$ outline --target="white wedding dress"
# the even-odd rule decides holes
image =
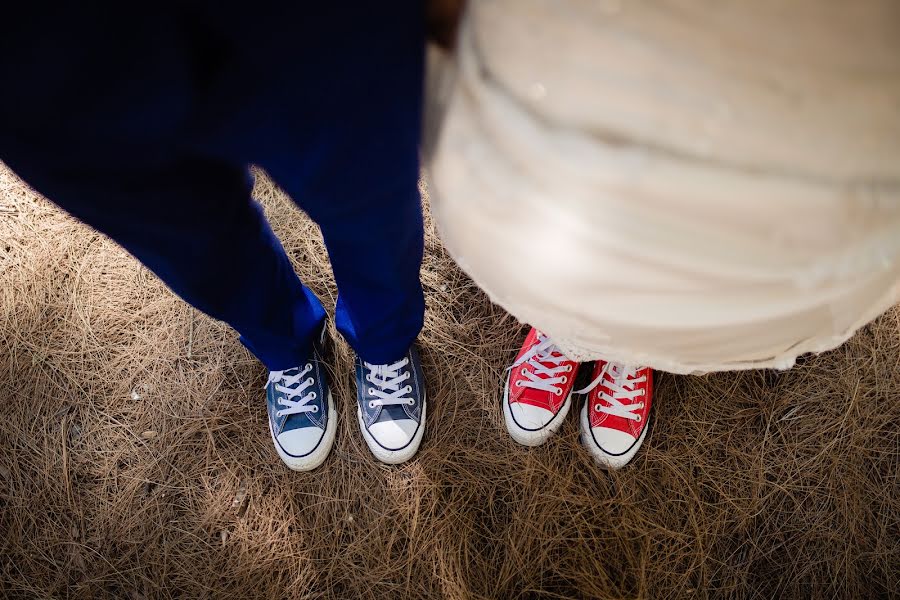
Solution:
[[[900,3],[890,0],[843,2],[757,0],[753,2],[584,0],[475,0],[464,19],[455,59],[458,76],[449,94],[428,170],[432,209],[446,246],[465,271],[502,307],[550,335],[573,360],[600,357],[682,373],[765,367],[789,368],[799,354],[832,349],[900,299]]]

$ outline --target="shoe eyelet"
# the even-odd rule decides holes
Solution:
[[[319,410],[318,406],[313,406],[311,412],[315,413],[319,412]]]
[[[310,395],[310,399],[315,400],[317,396],[316,392],[311,392]]]
[[[636,416],[636,422],[641,422],[642,420],[642,418],[640,414],[639,414],[637,415]]]
[[[524,377],[526,374],[526,369],[523,367],[520,371],[520,375]]]
[[[313,385],[315,382],[313,378],[311,377],[310,376],[307,380],[307,384],[309,385]]]
[[[520,387],[524,384],[523,383],[522,381],[517,379],[517,380],[514,381],[514,386],[519,387]]]
[[[368,388],[368,394],[370,395],[374,395],[375,391],[374,388],[370,388],[372,387]]]
[[[639,404],[639,408],[642,409],[643,409],[645,405],[643,404],[645,403],[641,402]]]
[[[561,383],[566,384],[568,380],[567,376],[562,376],[561,381]]]
[[[407,403],[409,406],[413,406],[415,403],[415,401],[413,399],[409,399]]]
[[[410,393],[412,391],[412,387],[408,385],[405,388],[405,392],[408,393]]]
[[[368,402],[368,406],[371,410],[372,409],[376,408],[374,401],[370,401]]]
[[[595,412],[600,412],[601,410],[601,405],[598,403],[599,404],[595,404],[594,407],[593,406]]]
[[[566,372],[571,372],[573,370],[573,366],[571,365],[566,365]]]
[[[554,393],[556,396],[560,396],[562,395],[562,391],[560,388],[556,388],[554,392]]]

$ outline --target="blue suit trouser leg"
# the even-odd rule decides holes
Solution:
[[[422,257],[422,214],[417,186],[424,41],[421,2],[378,3],[310,7],[267,2],[254,12],[217,6],[199,18],[191,7],[152,10],[133,22],[117,11],[99,10],[104,19],[77,11],[31,15],[46,34],[39,38],[24,30],[7,42],[19,52],[0,59],[28,94],[0,94],[0,157],[37,190],[69,212],[115,240],[158,275],[177,294],[202,311],[235,327],[246,346],[272,371],[302,365],[326,315],[321,303],[297,278],[282,247],[250,195],[249,163],[260,164],[322,228],[339,291],[336,325],[365,361],[383,363],[401,357],[422,327],[424,304],[419,274]],[[128,27],[105,27],[107,20],[128,22]]]

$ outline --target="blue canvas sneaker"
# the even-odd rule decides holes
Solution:
[[[323,327],[321,336],[314,340],[312,354],[305,365],[281,371],[271,371],[266,386],[269,428],[277,453],[289,468],[299,471],[312,470],[325,460],[333,445],[336,431],[336,415],[323,358],[325,331]]]
[[[389,464],[398,464],[410,459],[418,449],[423,437],[426,413],[426,392],[418,353],[413,345],[407,352],[405,356],[389,364],[375,365],[356,358],[356,374],[359,424],[365,440],[371,451],[379,461]]]

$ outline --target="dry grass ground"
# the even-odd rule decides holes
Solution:
[[[557,438],[540,449],[519,448],[506,435],[499,406],[499,382],[526,329],[488,301],[452,263],[429,226],[424,271],[429,314],[421,340],[431,402],[425,441],[418,457],[404,467],[382,467],[371,458],[355,426],[349,349],[338,339],[333,373],[340,420],[336,450],[321,469],[309,475],[290,472],[278,461],[266,429],[262,390],[266,373],[225,326],[198,313],[172,295],[157,279],[109,241],[67,217],[0,167],[0,596],[12,598],[497,598],[877,598],[897,595],[900,588],[900,314],[895,308],[836,351],[806,359],[791,372],[744,372],[695,377],[659,375],[653,427],[638,459],[621,473],[600,472],[579,445],[575,418],[570,418]],[[270,213],[300,276],[331,306],[336,294],[319,233],[263,176],[254,191]]]

